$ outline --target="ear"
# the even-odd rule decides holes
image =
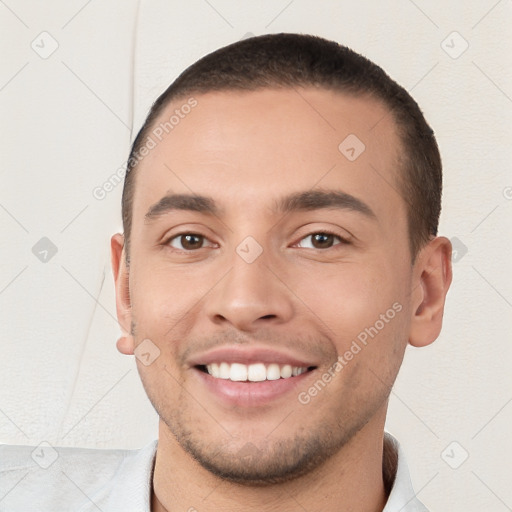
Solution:
[[[131,332],[132,318],[129,285],[129,269],[126,264],[125,251],[125,242],[123,234],[117,233],[112,236],[111,241],[111,263],[115,282],[116,298],[116,307],[118,320],[123,333],[117,343],[117,349],[122,353],[128,355],[133,355],[134,351],[134,340]]]
[[[441,330],[446,295],[452,280],[452,265],[451,261],[452,247],[451,243],[446,237],[436,237],[427,244],[419,253],[414,266],[412,288],[412,310],[411,327],[409,337],[409,343],[417,348],[428,345],[437,339]]]

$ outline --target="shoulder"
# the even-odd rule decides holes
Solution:
[[[118,476],[121,471],[137,472],[137,461],[143,453],[148,461],[154,453],[156,440],[140,450],[98,449],[62,447],[54,447],[47,443],[42,443],[38,446],[14,445],[0,445],[0,498],[0,512],[6,511],[13,512],[31,510],[51,511],[60,510],[79,510],[101,493],[102,489],[108,489],[118,485]],[[147,468],[143,466],[140,471],[145,472]]]

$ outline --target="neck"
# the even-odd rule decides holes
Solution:
[[[335,454],[320,467],[304,476],[289,482],[264,486],[250,486],[233,483],[219,478],[207,471],[183,451],[161,420],[159,427],[159,438],[153,478],[152,512],[202,511],[209,512],[220,510],[228,512],[239,512],[242,507],[263,512],[277,511],[284,512],[300,510],[331,512],[381,512],[387,500],[387,493],[383,479],[383,434],[384,418],[374,418],[349,441],[339,452]]]

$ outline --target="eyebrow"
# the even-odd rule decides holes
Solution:
[[[177,210],[192,211],[212,215],[219,215],[221,212],[219,208],[216,204],[213,198],[194,194],[168,194],[160,199],[157,203],[153,204],[146,213],[145,218],[147,221],[151,221],[169,212]]]
[[[370,207],[361,200],[345,192],[332,190],[317,190],[319,189],[300,192],[296,192],[279,199],[275,203],[274,211],[277,213],[289,213],[295,211],[309,211],[319,209],[337,209],[357,212],[369,218],[377,219],[376,215]]]
[[[377,220],[376,215],[369,206],[359,199],[342,191],[328,190],[311,190],[300,192],[296,192],[278,199],[274,203],[273,214],[283,214],[298,211],[310,211],[320,209],[337,209],[357,212],[370,219]],[[145,216],[146,221],[150,222],[169,212],[178,210],[185,211],[192,211],[213,216],[222,216],[224,210],[220,208],[212,197],[193,194],[168,194],[150,207]]]

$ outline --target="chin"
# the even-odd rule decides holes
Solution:
[[[315,434],[307,432],[307,437],[297,435],[291,438],[272,441],[265,439],[255,444],[251,442],[234,445],[233,441],[216,445],[214,441],[206,444],[204,439],[196,439],[192,434],[177,439],[182,448],[204,468],[212,474],[222,479],[241,485],[259,487],[273,485],[291,481],[299,478],[313,471],[324,463],[335,453],[340,450],[347,441],[345,436],[334,437],[323,428]]]

